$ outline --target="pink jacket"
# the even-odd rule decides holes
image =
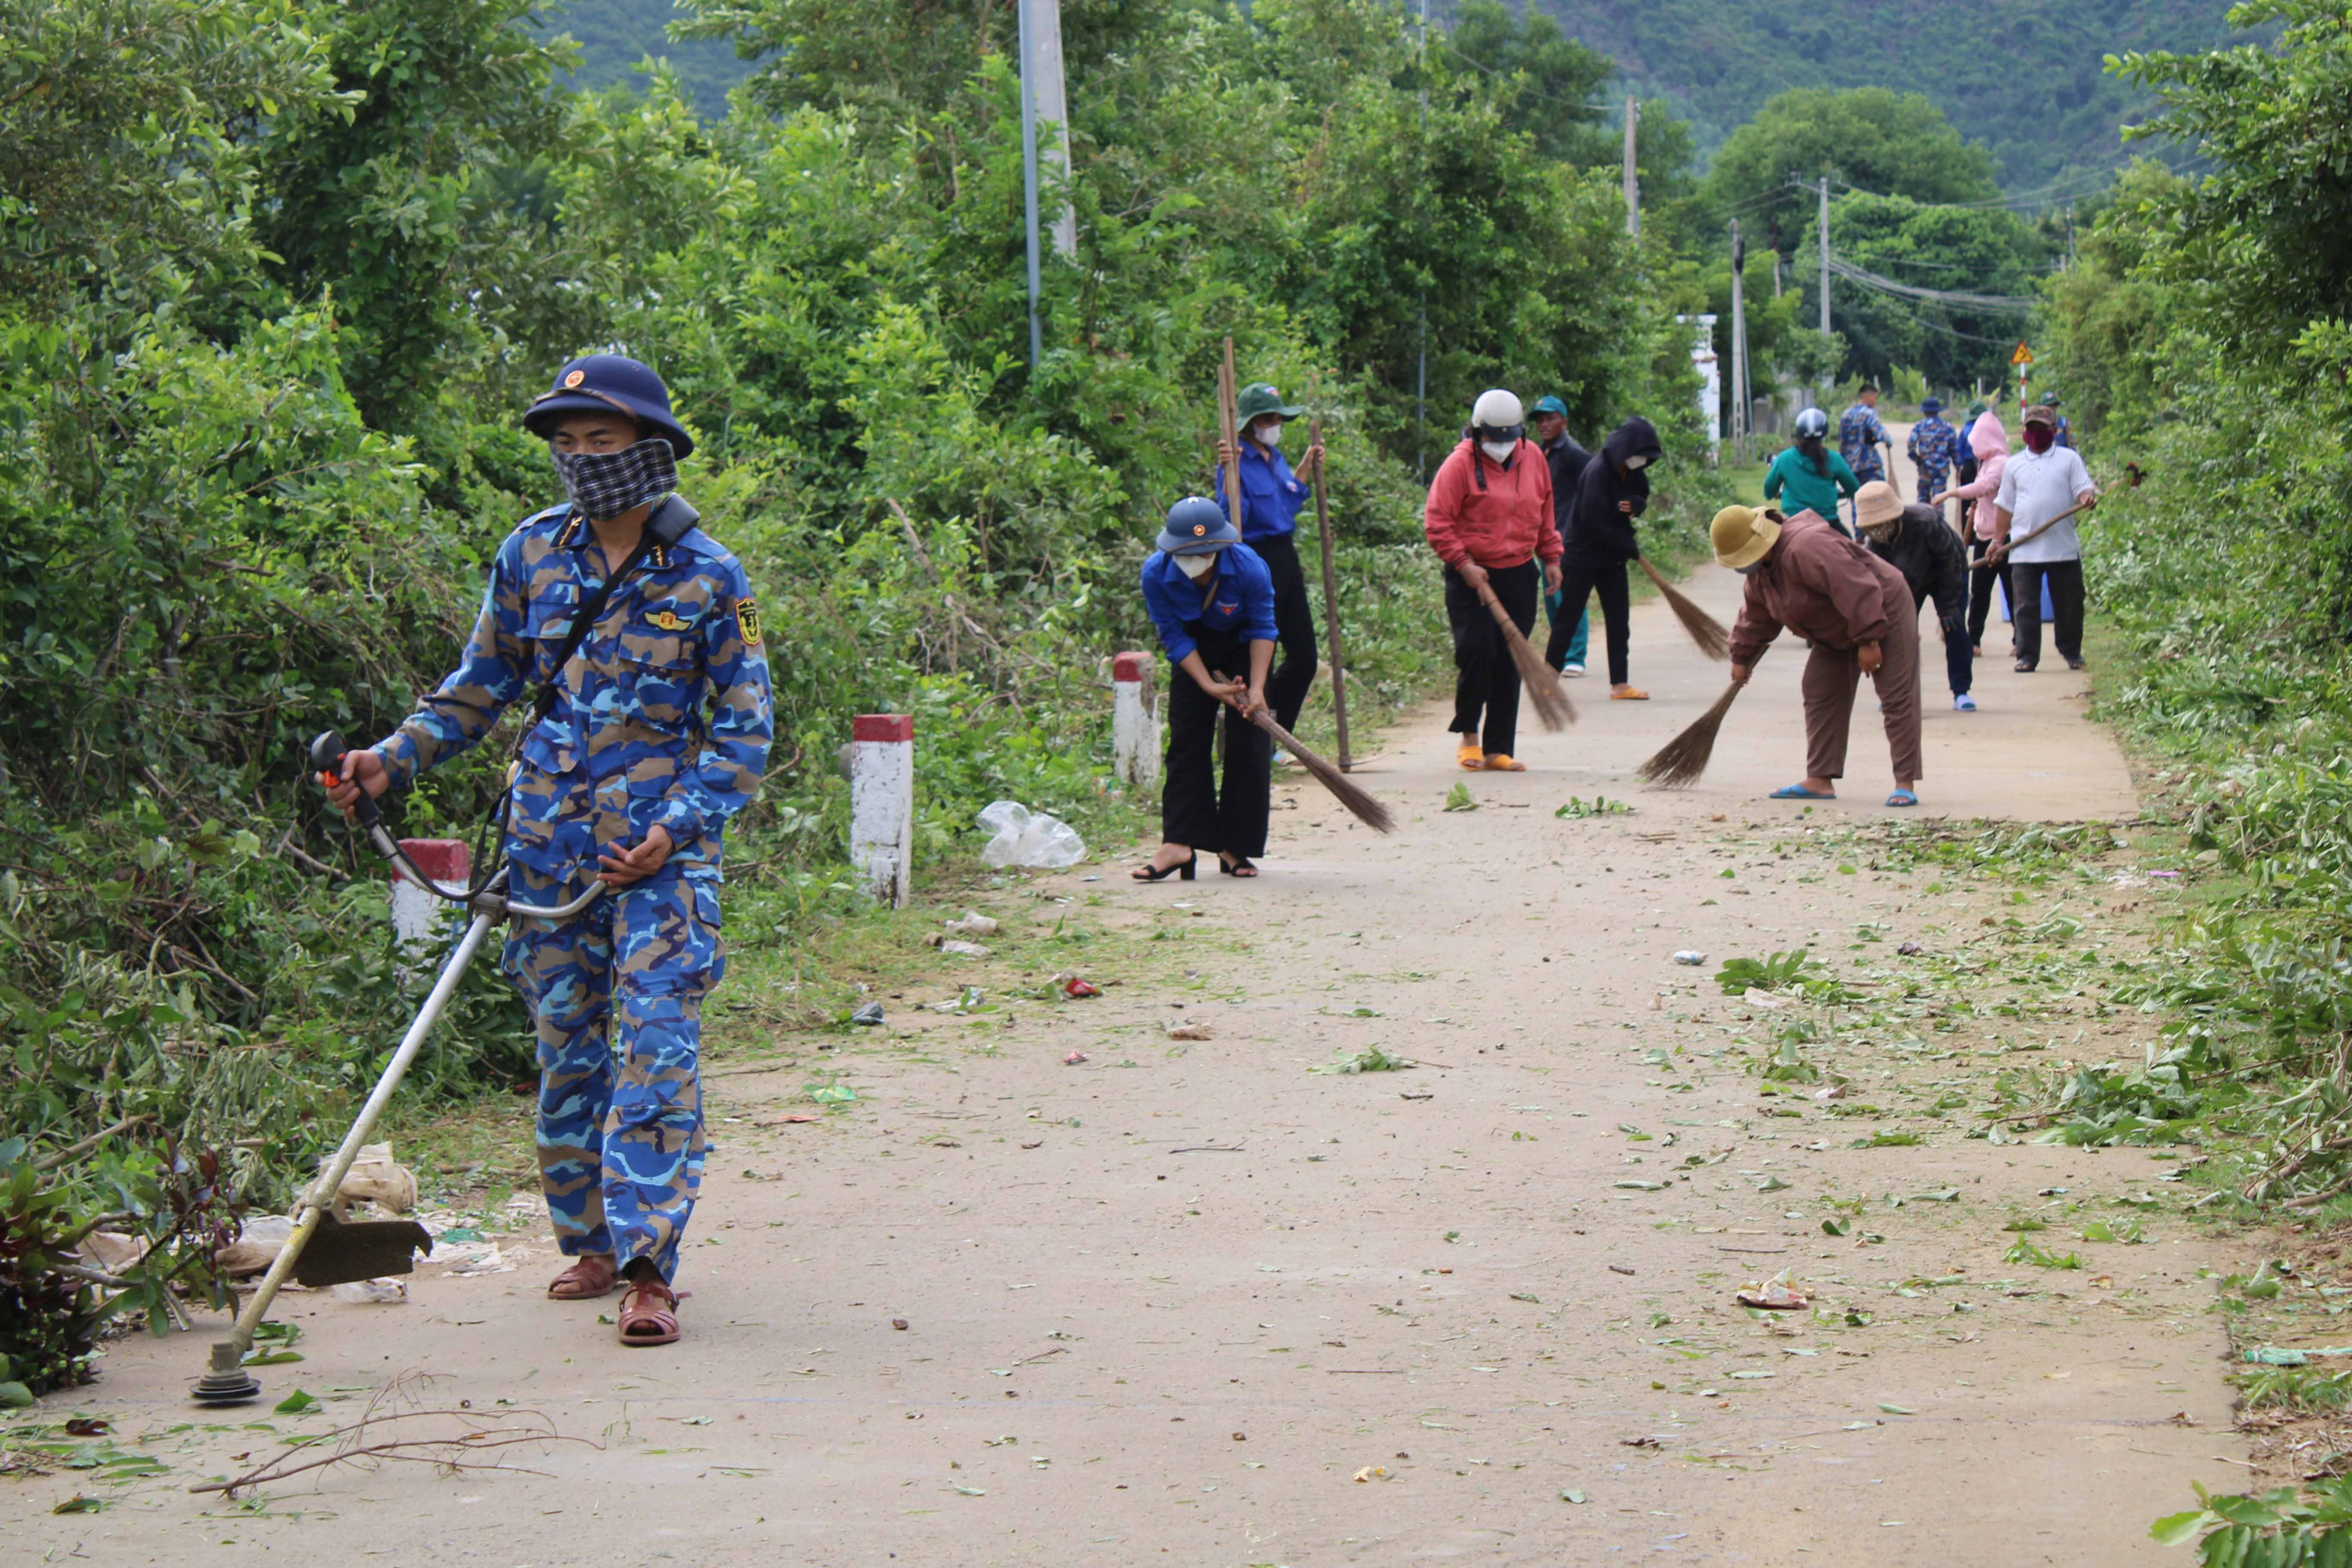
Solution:
[[[2006,431],[1996,414],[1989,410],[1976,418],[1970,429],[1969,445],[1979,467],[1976,479],[1949,492],[1952,496],[1979,502],[1972,512],[1976,537],[1989,541],[1994,537],[1992,500],[1998,493],[2008,455]]]

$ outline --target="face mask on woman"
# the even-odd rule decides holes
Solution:
[[[1269,448],[1278,446],[1283,429],[1283,421],[1278,418],[1264,418],[1252,425],[1250,434],[1256,442]]]
[[[1498,464],[1507,461],[1516,450],[1517,442],[1480,441],[1481,448],[1490,459]]]
[[[1626,458],[1625,468],[1630,471],[1637,471],[1644,468],[1650,459],[1644,455],[1635,455]]]
[[[1208,574],[1214,565],[1215,558],[1213,553],[1180,555],[1173,558],[1180,568],[1191,579],[1196,582]]]

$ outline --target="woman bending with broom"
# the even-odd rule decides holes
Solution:
[[[1169,659],[1187,679],[1171,679],[1162,800],[1163,842],[1150,862],[1131,873],[1138,881],[1158,881],[1173,873],[1193,880],[1200,847],[1217,852],[1222,872],[1244,879],[1258,875],[1254,858],[1264,854],[1270,815],[1271,741],[1254,720],[1266,710],[1265,689],[1277,638],[1271,573],[1213,500],[1191,496],[1174,504],[1140,575],[1142,595]],[[1220,712],[1224,716],[1224,761],[1221,789],[1213,764],[1213,743]],[[1246,680],[1226,674],[1246,669]]]
[[[1485,602],[1490,593],[1523,638],[1534,623],[1539,586],[1555,593],[1560,586],[1561,539],[1555,522],[1549,466],[1541,450],[1524,439],[1523,411],[1517,395],[1496,388],[1480,395],[1462,442],[1441,464],[1430,488],[1424,516],[1425,537],[1444,564],[1444,599],[1457,668],[1455,711],[1450,729],[1458,735],[1457,762],[1464,769],[1517,772],[1526,768],[1513,757],[1522,678],[1498,622]]]
[[[1729,637],[1733,687],[1746,684],[1755,661],[1785,627],[1812,645],[1801,685],[1807,736],[1807,776],[1773,793],[1774,799],[1821,800],[1835,798],[1834,782],[1843,772],[1855,689],[1865,674],[1876,682],[1896,785],[1885,803],[1891,807],[1914,807],[1922,767],[1916,605],[1902,573],[1810,510],[1782,520],[1774,512],[1732,505],[1717,513],[1710,529],[1716,561],[1746,577],[1742,609]]]

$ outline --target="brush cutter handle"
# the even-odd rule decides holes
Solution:
[[[339,730],[328,729],[312,739],[309,752],[310,766],[322,786],[331,788],[343,782],[343,766],[348,749]],[[363,828],[373,829],[381,828],[383,818],[375,799],[352,780],[358,792],[352,815]]]

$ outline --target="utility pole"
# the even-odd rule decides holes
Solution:
[[[1731,285],[1731,324],[1733,420],[1732,424],[1735,460],[1744,465],[1748,459],[1748,404],[1743,295],[1744,244],[1737,217],[1730,221],[1732,264]]]
[[[1820,331],[1825,338],[1832,332],[1828,176],[1824,174],[1819,181],[1818,228],[1820,279]]]
[[[1031,51],[1035,68],[1035,118],[1041,124],[1044,139],[1042,156],[1056,174],[1066,195],[1051,226],[1053,246],[1064,260],[1075,259],[1076,244],[1075,209],[1067,195],[1071,167],[1060,9],[1061,0],[1019,0],[1034,39]]]
[[[1426,388],[1427,333],[1426,285],[1419,290],[1417,306],[1416,429],[1416,479],[1423,478],[1426,467]],[[1417,43],[1422,83],[1418,96],[1418,129],[1424,175],[1426,172],[1426,115],[1428,97],[1426,84],[1426,45],[1428,30],[1428,0],[1420,0]],[[1421,183],[1424,193],[1429,182],[1424,178]]]
[[[1629,94],[1625,102],[1622,165],[1622,186],[1627,216],[1627,233],[1637,240],[1640,233],[1640,203],[1636,163],[1638,108],[1635,99]]]
[[[1034,374],[1042,358],[1042,334],[1039,312],[1041,286],[1039,172],[1037,152],[1037,83],[1038,54],[1035,20],[1030,0],[1020,0],[1017,6],[1020,99],[1024,200],[1025,258],[1028,306],[1029,364]]]

